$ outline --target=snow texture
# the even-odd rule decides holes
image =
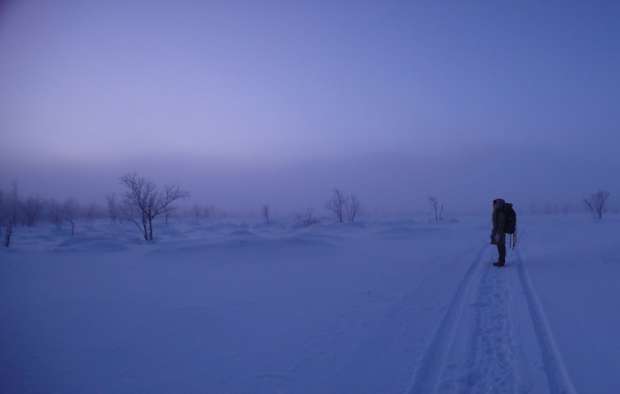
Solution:
[[[616,312],[620,266],[617,230],[619,218],[610,217],[599,224],[583,216],[520,217],[520,245],[509,253],[506,268],[494,268],[495,250],[489,243],[488,218],[470,217],[455,223],[434,225],[408,220],[375,221],[352,225],[319,224],[306,229],[282,224],[263,225],[220,221],[200,224],[189,221],[162,226],[155,243],[145,243],[131,226],[98,223],[79,226],[75,237],[56,227],[19,228],[12,248],[0,251],[0,388],[1,394],[48,393],[553,393],[620,393],[616,370],[620,347],[614,336],[620,331],[620,316]]]

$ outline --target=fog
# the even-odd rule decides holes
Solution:
[[[69,162],[42,165],[34,160],[16,167],[2,165],[2,178],[7,180],[16,179],[23,194],[35,193],[54,198],[76,197],[83,201],[103,203],[105,194],[120,191],[119,176],[129,171],[136,171],[159,183],[178,184],[191,193],[191,199],[185,203],[211,204],[230,213],[258,212],[259,207],[267,202],[277,214],[286,214],[312,208],[320,212],[333,189],[337,187],[357,195],[362,201],[365,213],[386,214],[408,214],[428,209],[428,196],[438,196],[445,203],[450,214],[477,213],[488,210],[490,199],[502,196],[529,210],[535,203],[540,208],[547,203],[578,205],[584,197],[601,187],[615,194],[620,191],[614,179],[608,175],[619,173],[620,167],[613,157],[589,158],[520,150],[517,161],[505,161],[502,152],[510,146],[496,146],[483,150],[451,155],[449,160],[439,156],[418,158],[394,154],[379,154],[341,158],[323,158],[294,162],[284,162],[272,165],[245,165],[222,159],[156,156],[131,160],[119,160],[112,163],[93,163]],[[612,199],[612,207],[618,207]]]
[[[102,202],[105,194],[119,190],[118,177],[134,170],[159,183],[177,183],[191,193],[191,202],[209,203],[235,213],[255,211],[265,202],[281,213],[321,207],[335,186],[357,195],[368,213],[407,213],[427,209],[427,196],[436,195],[455,213],[487,211],[491,199],[502,196],[522,206],[550,202],[578,204],[583,197],[600,188],[610,190],[614,207],[620,194],[618,114],[620,49],[617,5],[577,3],[497,5],[477,3],[438,6],[388,2],[223,2],[131,2],[15,2],[0,5],[0,188],[17,179],[21,193]]]

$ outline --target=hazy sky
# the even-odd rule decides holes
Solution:
[[[117,186],[118,175],[136,169],[157,180],[181,182],[196,198],[235,209],[267,202],[291,208],[321,205],[330,189],[337,185],[358,194],[365,205],[404,207],[424,203],[428,194],[437,194],[454,206],[473,207],[500,194],[522,201],[545,198],[574,201],[591,189],[601,187],[620,192],[620,159],[616,153],[620,144],[620,3],[611,1],[504,2],[378,1],[12,1],[0,1],[0,174],[6,182],[16,177],[25,190],[58,197],[71,193],[89,199]]]

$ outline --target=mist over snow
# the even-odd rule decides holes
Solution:
[[[22,193],[58,198],[74,197],[85,203],[96,202],[102,204],[106,194],[120,191],[119,177],[128,172],[136,171],[159,183],[179,184],[191,193],[191,198],[183,203],[211,204],[233,213],[257,212],[261,204],[268,203],[278,212],[285,214],[311,208],[321,211],[333,188],[340,188],[354,193],[360,198],[367,214],[410,214],[428,209],[428,196],[438,196],[454,214],[487,212],[490,199],[505,195],[522,208],[549,203],[578,205],[592,191],[603,187],[612,193],[611,206],[616,207],[620,189],[608,175],[620,172],[620,164],[616,155],[602,153],[598,156],[568,155],[548,150],[536,150],[505,145],[488,145],[484,148],[465,152],[451,152],[441,155],[416,156],[402,153],[353,154],[340,157],[317,156],[311,159],[287,160],[265,160],[256,163],[220,158],[163,155],[107,161],[58,160],[48,163],[33,159],[14,158],[1,160],[0,175],[7,188],[11,180],[17,180]]]
[[[241,0],[69,0],[35,1],[0,0],[0,394],[206,394],[439,394],[452,393],[619,394],[620,194],[620,1],[561,1]]]

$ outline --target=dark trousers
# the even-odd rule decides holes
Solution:
[[[500,238],[499,242],[496,243],[497,247],[499,256],[498,261],[500,263],[505,263],[506,255],[506,238],[504,234]]]

